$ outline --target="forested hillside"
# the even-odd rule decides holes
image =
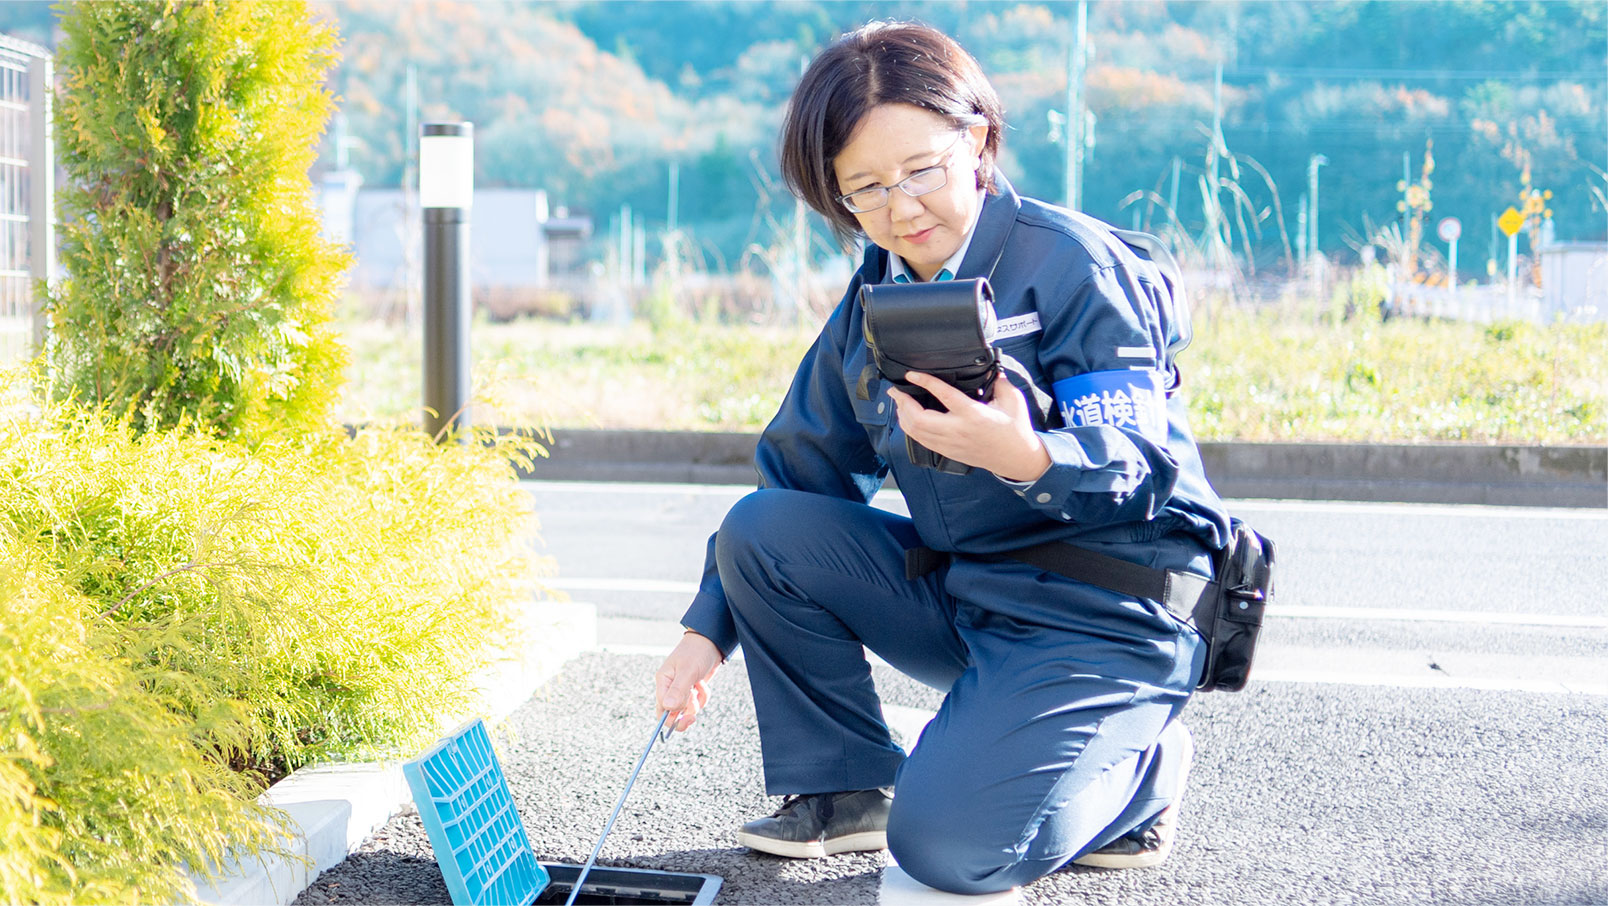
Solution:
[[[1279,268],[1295,242],[1297,211],[1313,155],[1322,155],[1320,241],[1325,251],[1342,253],[1366,228],[1396,223],[1407,185],[1425,179],[1426,151],[1433,161],[1425,223],[1452,214],[1464,221],[1465,270],[1481,269],[1492,239],[1491,217],[1518,201],[1526,171],[1532,187],[1548,192],[1557,238],[1603,238],[1608,232],[1604,174],[1608,159],[1608,7],[1600,2],[1112,2],[1088,4],[1089,60],[1085,85],[1095,138],[1083,185],[1085,210],[1121,224],[1161,225],[1168,203],[1187,232],[1202,229],[1215,109],[1221,115],[1217,201],[1232,220],[1233,248],[1262,268]],[[840,31],[872,18],[917,18],[951,31],[980,59],[1004,96],[1012,125],[1002,165],[1021,191],[1054,200],[1062,196],[1065,151],[1051,117],[1065,109],[1074,4],[1022,2],[408,2],[353,0],[321,7],[339,21],[345,59],[334,77],[350,136],[350,159],[369,185],[396,185],[404,178],[409,68],[422,119],[460,117],[475,121],[479,184],[547,187],[556,203],[591,212],[602,223],[624,203],[655,227],[668,219],[668,165],[679,166],[679,223],[720,257],[733,262],[748,243],[767,244],[792,210],[775,177],[774,129],[803,59]],[[0,30],[41,41],[37,4],[0,4]]]

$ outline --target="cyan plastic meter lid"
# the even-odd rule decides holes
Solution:
[[[461,727],[417,758],[404,763],[403,770],[454,904],[462,906],[529,906],[549,884],[549,873],[537,862],[483,722],[477,718]]]

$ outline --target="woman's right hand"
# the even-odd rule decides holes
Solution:
[[[719,649],[709,638],[688,630],[673,651],[669,654],[656,673],[655,680],[658,713],[668,712],[674,715],[674,730],[685,731],[696,721],[698,713],[707,703],[709,696],[709,683],[724,660]]]

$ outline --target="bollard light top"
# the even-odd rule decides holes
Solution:
[[[421,208],[470,208],[473,200],[473,124],[468,122],[451,123],[422,123],[419,147],[419,187]]]

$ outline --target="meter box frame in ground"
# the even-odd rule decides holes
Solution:
[[[454,906],[518,906],[565,901],[580,870],[580,866],[537,861],[483,721],[475,718],[419,756],[403,764],[403,770]],[[638,869],[597,867],[588,875],[576,902],[618,904],[677,904],[699,906],[712,903],[723,881],[718,876]]]

